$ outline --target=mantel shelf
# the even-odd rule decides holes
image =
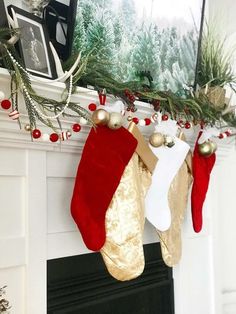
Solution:
[[[28,118],[26,112],[25,105],[20,105],[21,119],[21,129],[17,122],[9,119],[7,112],[4,110],[0,110],[0,145],[4,147],[13,147],[40,150],[77,153],[81,153],[85,140],[90,129],[90,126],[83,126],[81,132],[74,134],[68,141],[57,143],[45,142],[41,140],[36,140],[32,141],[30,134],[24,130],[24,125],[28,123]],[[55,82],[51,84],[39,82],[33,82],[32,85],[37,93],[55,99],[60,99],[65,87],[65,83]],[[87,108],[88,104],[92,102],[98,103],[98,99],[96,91],[80,87],[77,87],[76,94],[72,95],[72,101],[80,104],[83,108]],[[234,139],[230,139],[220,140],[216,139],[218,147],[217,152],[217,159],[218,163],[223,160],[235,149]],[[10,75],[6,69],[0,68],[0,80],[1,88],[7,96],[10,94]],[[140,118],[145,117],[150,115],[152,111],[150,104],[137,101],[136,104],[138,110],[135,114]],[[193,149],[193,147],[198,131],[197,127],[189,130],[184,130],[188,142]],[[63,130],[70,129],[72,125],[75,121],[69,119],[65,121],[62,119]],[[153,131],[153,126],[149,127],[140,127],[143,133],[147,138]],[[50,130],[41,123],[38,123],[38,127],[44,132],[50,133]],[[108,98],[108,102],[112,103],[116,100],[113,96]],[[20,103],[23,104],[23,99],[20,95]]]

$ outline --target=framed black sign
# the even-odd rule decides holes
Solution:
[[[75,24],[77,5],[77,0],[71,0],[61,1],[51,0],[49,4],[45,9],[44,16],[45,22],[47,26],[49,34],[50,40],[53,44],[60,58],[60,59],[64,61],[68,59],[71,54],[72,48],[72,43]]]

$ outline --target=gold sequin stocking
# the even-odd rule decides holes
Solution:
[[[187,204],[188,194],[189,190],[192,180],[191,169],[191,165],[192,157],[190,151],[185,160],[172,182],[168,194],[169,206],[171,210],[172,221],[169,229],[165,232],[161,232],[157,230],[160,240],[162,255],[164,261],[166,265],[171,267],[177,264],[181,257],[182,248],[181,239],[181,229]]]
[[[109,273],[115,278],[121,281],[129,280],[138,277],[143,271],[145,263],[144,261],[143,246],[142,239],[145,219],[144,206],[144,200],[147,190],[151,183],[151,174],[144,165],[137,153],[134,153],[129,163],[126,167],[118,187],[114,195],[106,214],[106,218],[105,222],[106,228],[106,243],[100,251]]]

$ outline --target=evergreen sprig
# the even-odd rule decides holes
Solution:
[[[195,123],[203,123],[211,125],[219,125],[236,126],[236,118],[232,113],[225,115],[222,114],[224,108],[216,108],[213,103],[211,103],[207,96],[202,96],[199,98],[195,92],[186,90],[182,96],[180,96],[176,93],[169,91],[162,91],[154,89],[144,84],[141,78],[134,81],[122,82],[113,77],[113,75],[108,71],[106,69],[101,62],[97,63],[93,57],[89,58],[86,58],[84,71],[80,73],[80,77],[78,83],[84,86],[92,86],[98,91],[105,88],[108,93],[120,98],[125,102],[127,106],[131,106],[130,98],[126,96],[127,90],[134,95],[137,100],[145,101],[155,106],[155,103],[158,102],[158,109],[169,114],[174,119],[181,119],[194,122]]]
[[[21,91],[25,101],[25,104],[29,119],[30,128],[33,130],[37,127],[37,121],[40,121],[47,126],[52,129],[56,132],[57,129],[62,129],[60,119],[55,119],[57,122],[57,126],[54,125],[49,118],[44,117],[38,113],[36,109],[31,104],[27,96],[27,93],[33,101],[37,104],[40,111],[42,111],[43,115],[50,117],[56,114],[61,111],[66,104],[66,96],[60,101],[39,95],[35,91],[32,86],[29,74],[25,71],[21,60],[17,52],[14,47],[7,47],[4,43],[1,46],[3,52],[4,52],[2,56],[4,65],[8,70],[11,76],[11,97],[13,110],[14,109],[18,110],[18,92],[23,84],[26,89]],[[71,102],[67,107],[75,113],[77,117],[82,117],[91,122],[90,113],[89,115],[88,111],[77,104]],[[84,71],[84,67],[86,66],[86,63],[82,63],[76,72],[74,79],[76,81]],[[10,51],[11,54],[18,63],[13,62],[9,55],[6,51]],[[67,95],[68,85],[62,95]],[[5,30],[3,33],[6,34]]]
[[[198,70],[197,75],[197,82],[200,86],[204,86],[208,84],[210,86],[219,86],[223,87],[228,84],[236,83],[236,76],[232,67],[233,61],[233,50],[231,51],[228,47],[227,52],[225,48],[226,44],[226,38],[222,38],[216,31],[215,27],[211,21],[209,24],[207,22],[205,25],[202,37],[200,53]]]

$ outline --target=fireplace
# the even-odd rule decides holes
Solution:
[[[47,313],[51,314],[138,314],[174,314],[174,299],[173,286],[172,269],[166,266],[161,258],[160,245],[158,243],[144,245],[144,249],[146,265],[143,273],[139,278],[125,282],[120,282],[112,278],[108,273],[105,268],[101,255],[97,253],[88,254],[49,260],[47,266],[48,277],[47,298]]]

